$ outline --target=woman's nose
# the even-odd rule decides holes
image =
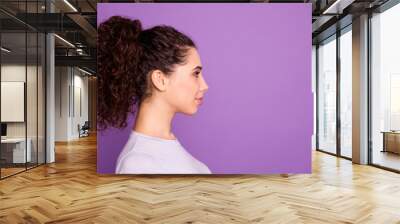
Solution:
[[[202,91],[206,92],[209,88],[204,78],[202,76],[201,89],[200,87],[201,91]]]

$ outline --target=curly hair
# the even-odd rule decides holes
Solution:
[[[105,129],[110,126],[118,128],[126,127],[126,121],[129,113],[134,114],[136,106],[145,98],[151,95],[151,90],[148,77],[151,72],[155,70],[159,70],[169,76],[174,70],[174,66],[180,64],[184,64],[189,48],[192,47],[196,48],[195,44],[189,37],[170,26],[163,25],[143,30],[140,20],[133,20],[119,16],[113,16],[99,25],[98,30],[98,53],[97,57],[98,63],[98,104],[97,109],[98,125],[100,129]]]

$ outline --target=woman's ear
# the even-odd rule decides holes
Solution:
[[[166,90],[168,82],[168,78],[166,76],[162,71],[159,70],[155,70],[151,72],[150,77],[152,83],[155,88],[162,92]]]

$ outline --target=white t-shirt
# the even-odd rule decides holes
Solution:
[[[121,152],[117,161],[116,172],[118,174],[211,174],[211,173],[207,166],[195,158],[185,150],[178,140],[171,140],[155,137],[132,131],[126,144]]]

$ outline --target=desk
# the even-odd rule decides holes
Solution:
[[[398,131],[395,132],[391,131],[385,131],[380,133],[383,133],[383,151],[381,152],[390,152],[400,154],[400,132]]]
[[[30,138],[27,138],[27,143],[26,153],[25,150],[25,138],[8,138],[4,139],[1,139],[2,151],[1,153],[3,158],[5,158],[7,162],[14,163],[20,163],[31,162],[31,146],[32,142]],[[27,158],[27,161],[24,160]]]

